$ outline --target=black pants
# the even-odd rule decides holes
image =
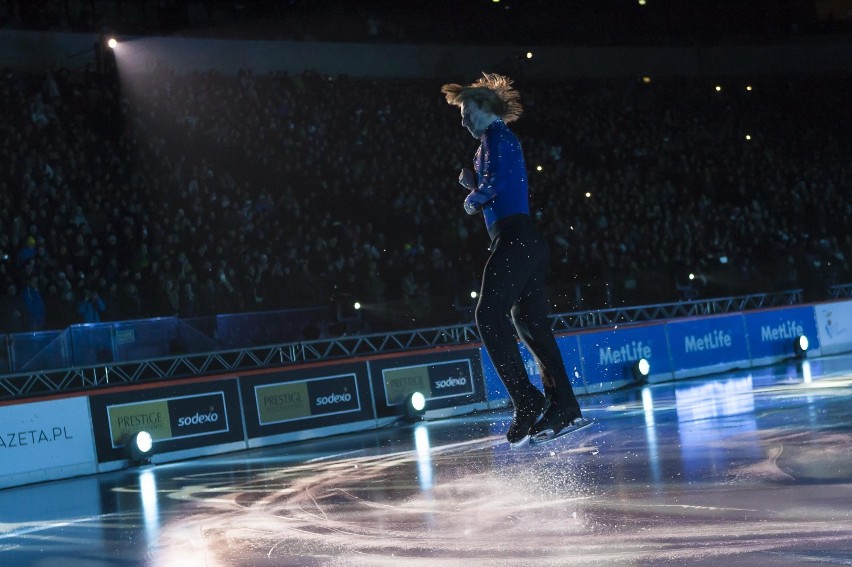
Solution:
[[[516,407],[528,399],[533,388],[524,366],[513,331],[513,326],[522,341],[534,356],[540,370],[546,394],[566,409],[579,408],[563,360],[550,326],[545,288],[545,277],[549,260],[549,248],[546,242],[538,233],[527,215],[516,215],[498,222],[491,248],[492,252],[483,271],[481,294],[476,310],[476,321],[485,347]]]

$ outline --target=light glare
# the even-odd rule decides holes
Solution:
[[[135,442],[139,451],[144,454],[150,452],[152,448],[153,444],[153,440],[151,435],[146,431],[140,431],[135,437]]]
[[[424,395],[420,392],[414,392],[411,397],[411,404],[414,410],[419,411],[417,412],[424,410],[426,404],[426,400]]]
[[[108,45],[111,49],[115,49],[117,45],[117,40],[114,38],[110,38],[108,41]]]

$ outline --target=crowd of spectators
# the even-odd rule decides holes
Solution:
[[[489,243],[481,219],[463,213],[464,190],[455,182],[460,168],[470,165],[477,143],[461,127],[458,111],[443,102],[439,81],[327,77],[314,73],[229,76],[213,72],[183,76],[162,68],[148,77],[122,77],[121,83],[88,70],[58,69],[38,77],[4,70],[0,80],[0,275],[5,293],[0,300],[0,333],[62,328],[73,323],[169,316],[185,317],[322,305],[355,298],[398,325],[423,326],[467,308]],[[551,296],[557,309],[678,299],[685,293],[727,294],[804,286],[815,291],[850,278],[852,166],[848,136],[850,81],[843,78],[790,78],[754,82],[698,80],[519,82],[527,113],[515,126],[527,157],[533,213],[552,246]],[[691,285],[685,276],[690,271],[700,276]]]

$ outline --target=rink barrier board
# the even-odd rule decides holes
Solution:
[[[85,397],[73,397],[0,407],[0,488],[40,482],[88,474],[97,472],[93,430],[89,413],[89,406]]]
[[[820,346],[824,355],[835,354],[852,351],[852,300],[833,302],[814,305],[815,316]]]
[[[823,355],[821,347],[826,331],[817,328],[816,312],[827,307],[831,314],[828,329],[833,331],[833,353],[852,351],[852,302],[838,302],[829,304],[771,308],[744,313],[702,316],[649,323],[618,325],[611,329],[574,332],[557,336],[557,340],[576,394],[581,395],[613,390],[638,382],[632,373],[633,364],[640,358],[647,358],[651,365],[649,384],[718,373],[737,368],[747,368],[773,364],[794,356],[793,342],[798,334],[805,334],[810,340],[809,357]],[[481,348],[489,407],[504,407],[508,401],[508,396],[484,348]],[[534,384],[540,386],[540,372],[528,364],[527,369]],[[529,360],[525,346],[519,345],[525,361]],[[580,376],[575,373],[579,360]]]
[[[148,431],[154,439],[155,454],[152,462],[168,462],[175,453],[185,458],[197,451],[207,451],[222,445],[222,452],[233,450],[234,444],[241,443],[244,449],[245,434],[238,388],[235,378],[219,378],[187,384],[176,381],[161,385],[152,384],[147,388],[117,389],[88,396],[97,457],[103,471],[115,467],[109,463],[126,462],[125,445],[131,435],[140,430]]]
[[[246,426],[246,436],[247,440],[284,435],[311,429],[320,429],[341,424],[375,419],[370,380],[365,362],[339,362],[338,364],[319,367],[306,367],[292,370],[286,369],[239,377],[240,388]]]
[[[216,376],[117,386],[109,391],[84,394],[53,395],[36,401],[0,403],[0,488],[96,473],[125,467],[121,427],[154,418],[159,427],[154,464],[292,442],[396,424],[406,388],[428,386],[429,402],[426,417],[436,419],[507,405],[508,397],[483,347],[462,345],[421,351],[361,357],[355,359],[302,364],[284,369],[255,370],[231,376]],[[810,306],[782,307],[732,315],[717,315],[562,334],[556,339],[576,392],[580,395],[622,387],[634,382],[630,371],[635,355],[651,353],[652,383],[778,362],[792,356],[792,334],[802,330],[811,340],[810,356],[852,351],[852,300]],[[300,399],[294,406],[261,415],[258,408],[258,391],[286,397],[298,392],[310,394],[307,407]],[[533,356],[521,345],[521,356],[534,384],[542,384]],[[325,398],[322,407],[311,407],[310,398]],[[182,418],[191,418],[180,427],[175,422]],[[352,400],[335,398],[350,393]]]

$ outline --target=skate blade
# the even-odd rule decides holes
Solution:
[[[529,434],[520,440],[514,443],[510,443],[510,449],[522,449],[527,447],[531,445],[531,439]]]
[[[529,442],[530,446],[542,444],[556,439],[584,428],[592,424],[592,420],[585,418],[581,418],[574,421],[571,425],[567,426],[557,434],[551,429],[546,429],[530,437]]]

